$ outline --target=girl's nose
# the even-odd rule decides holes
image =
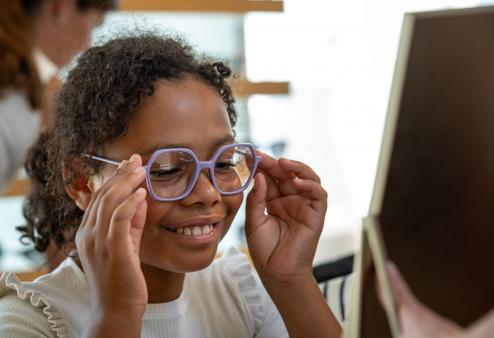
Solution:
[[[199,203],[207,205],[211,205],[221,200],[221,194],[217,190],[213,184],[210,176],[208,170],[202,170],[199,175],[195,184],[189,196],[184,199],[182,203],[190,205],[194,204]]]

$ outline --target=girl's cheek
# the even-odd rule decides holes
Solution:
[[[243,194],[238,194],[236,195],[230,196],[226,198],[226,203],[228,207],[229,213],[229,221],[231,222],[235,217],[243,201]]]

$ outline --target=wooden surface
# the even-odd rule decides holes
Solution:
[[[283,1],[279,0],[212,0],[127,0],[121,0],[119,9],[125,11],[158,11],[181,12],[219,12],[244,13],[254,11],[264,11],[279,12],[283,11]]]
[[[280,95],[284,95],[289,94],[289,82],[251,82],[247,80],[234,80],[230,82],[235,96],[240,97],[247,97],[251,95],[259,94]]]
[[[7,189],[7,190],[1,193],[0,196],[23,196],[28,194],[30,190],[30,184],[29,179],[25,178],[21,179],[17,179],[14,181],[12,183]]]
[[[32,281],[38,277],[47,273],[48,273],[48,270],[46,269],[39,269],[37,270],[25,272],[17,272],[16,275],[21,281],[26,282]]]

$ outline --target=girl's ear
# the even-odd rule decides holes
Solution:
[[[81,210],[85,211],[90,203],[93,194],[95,190],[92,177],[95,175],[89,175],[89,167],[83,162],[79,156],[70,156],[63,164],[63,179],[65,183],[65,190],[69,196]]]
[[[69,196],[73,199],[75,203],[81,210],[85,211],[89,204],[92,197],[93,192],[90,188],[90,180],[89,176],[81,175],[72,180],[70,183],[66,184],[66,191]],[[64,179],[67,183],[68,174],[64,168]]]

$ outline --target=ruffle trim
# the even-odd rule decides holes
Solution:
[[[254,274],[253,268],[244,254],[234,247],[230,247],[223,258],[225,260],[224,265],[231,279],[240,291],[247,304],[253,319],[255,331],[259,332],[262,328],[265,317],[265,309],[263,305],[263,300],[258,288],[263,286],[256,278]]]
[[[48,300],[44,299],[42,295],[38,292],[29,288],[19,280],[15,274],[11,272],[4,272],[0,277],[0,297],[10,291],[15,291],[20,299],[25,300],[29,300],[32,305],[42,309],[42,311],[46,316],[51,328],[59,338],[68,338],[69,336],[68,331],[65,325],[63,318],[56,308],[50,304]]]

